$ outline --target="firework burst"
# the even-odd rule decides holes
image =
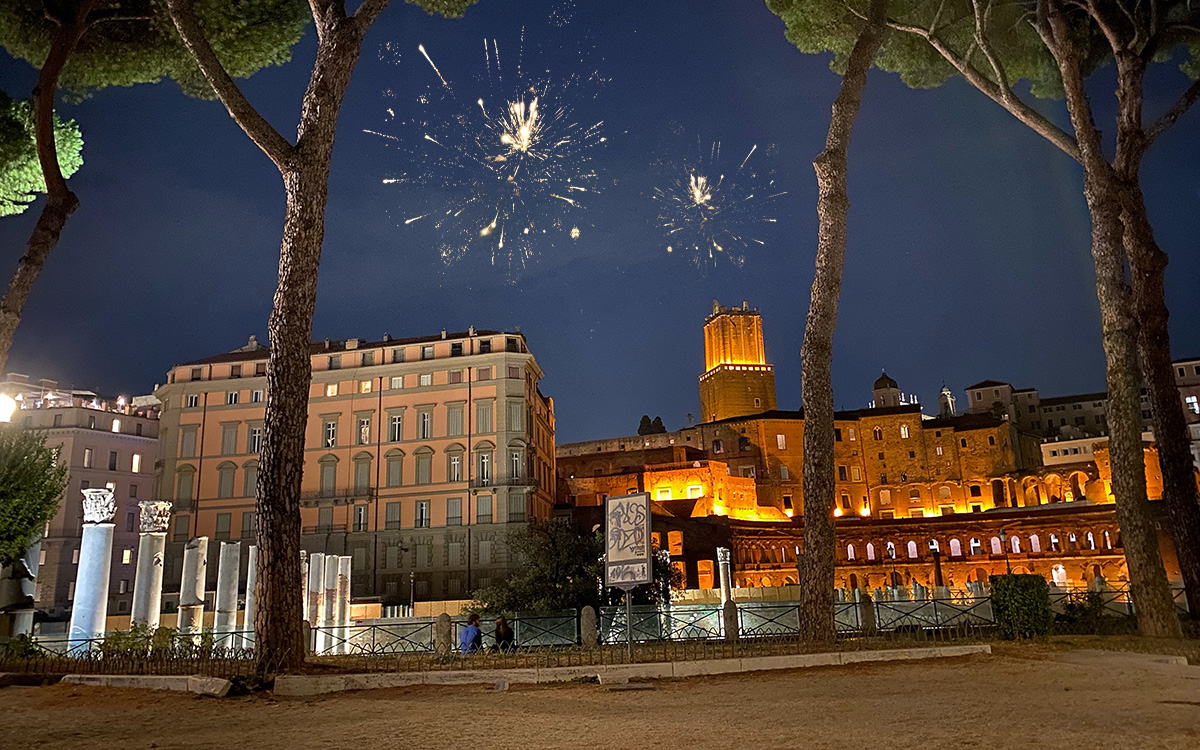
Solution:
[[[573,105],[596,96],[603,81],[597,73],[556,77],[545,71],[535,76],[524,62],[524,34],[515,61],[501,64],[501,52],[495,40],[485,40],[481,67],[461,85],[449,69],[444,74],[424,46],[418,48],[434,78],[419,99],[417,116],[401,121],[389,107],[384,129],[366,131],[403,150],[411,171],[384,178],[383,183],[416,188],[405,192],[403,223],[431,222],[438,232],[440,257],[448,264],[481,254],[513,278],[541,253],[579,236],[578,221],[567,221],[597,191],[598,179],[592,156],[605,142],[601,121],[584,122]]]
[[[765,245],[758,232],[777,220],[769,215],[774,199],[786,193],[777,189],[769,168],[756,168],[753,161],[759,146],[752,146],[739,161],[723,161],[720,141],[705,149],[697,139],[696,153],[682,162],[659,162],[665,173],[662,187],[654,187],[651,196],[658,208],[657,222],[664,233],[667,253],[685,253],[699,268],[714,267],[726,261],[738,267],[744,263],[746,250],[755,245]]]

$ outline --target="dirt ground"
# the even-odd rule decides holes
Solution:
[[[1088,658],[1010,646],[991,656],[738,675],[649,683],[650,689],[613,691],[596,684],[514,687],[504,692],[481,686],[409,688],[300,699],[274,698],[267,694],[219,700],[175,693],[66,686],[0,688],[0,748],[261,748],[521,748],[875,748],[902,749],[1068,747],[1200,748],[1200,667],[1153,665],[1123,654],[1094,654]]]

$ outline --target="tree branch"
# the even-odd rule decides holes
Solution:
[[[925,29],[888,20],[888,27],[894,30],[919,36],[928,43],[975,88],[1001,106],[1018,120],[1032,129],[1076,161],[1080,160],[1078,145],[1073,137],[1007,90],[1001,90],[999,85],[989,80],[978,70],[960,57],[936,36]]]
[[[1189,86],[1175,103],[1155,121],[1145,132],[1142,145],[1143,150],[1148,149],[1151,144],[1168,129],[1200,99],[1200,80],[1196,80]]]
[[[972,0],[972,4],[974,19],[974,34],[975,42],[987,59],[993,71],[999,90],[1007,100],[1013,97],[1007,77],[994,51],[985,36],[985,29],[990,13],[991,1],[981,10],[979,0]]]
[[[231,117],[247,135],[276,165],[282,172],[290,169],[297,150],[258,113],[226,71],[212,48],[194,11],[192,0],[166,0],[173,21],[182,39],[215,93]]]
[[[359,6],[353,15],[353,19],[359,26],[361,30],[365,32],[374,22],[385,9],[391,4],[392,0],[365,0]]]

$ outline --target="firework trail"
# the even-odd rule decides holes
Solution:
[[[777,222],[770,214],[774,199],[786,193],[777,189],[769,165],[756,169],[754,158],[759,146],[753,145],[740,160],[723,160],[721,142],[715,142],[706,149],[697,138],[695,153],[680,161],[662,160],[658,164],[663,176],[650,195],[658,209],[657,222],[663,233],[667,253],[683,253],[700,268],[715,267],[726,262],[738,267],[744,263],[746,251],[752,246],[766,244],[757,234],[768,225]]]
[[[504,62],[496,39],[483,40],[484,54],[474,75],[460,76],[449,71],[444,75],[423,45],[417,47],[436,77],[417,101],[417,114],[410,119],[398,120],[392,109],[386,109],[385,126],[363,131],[380,138],[386,146],[404,150],[404,163],[413,165],[410,171],[385,177],[383,184],[405,187],[403,224],[432,223],[439,234],[439,255],[446,264],[481,255],[513,277],[544,252],[580,237],[579,225],[569,215],[585,207],[586,199],[596,192],[599,179],[592,159],[607,139],[602,135],[603,121],[586,122],[576,111],[576,104],[595,97],[604,81],[597,73],[557,76],[526,59],[523,40],[515,56]]]

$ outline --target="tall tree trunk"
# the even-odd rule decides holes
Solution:
[[[833,514],[835,500],[834,449],[834,405],[831,376],[832,350],[843,274],[849,204],[847,194],[848,151],[852,130],[859,110],[869,70],[885,34],[887,0],[872,0],[867,18],[852,51],[832,112],[825,147],[814,163],[818,184],[818,249],[802,348],[802,400],[804,412],[804,462],[803,479],[804,551],[800,589],[800,637],[816,641],[832,640],[835,635],[833,608],[835,552],[836,541]]]
[[[94,4],[93,0],[85,0],[77,5],[74,18],[64,19],[56,26],[47,57],[42,66],[33,93],[34,134],[38,158],[46,188],[46,200],[27,244],[27,248],[0,301],[0,373],[4,370],[11,345],[26,302],[48,256],[57,244],[64,226],[78,206],[78,198],[68,188],[60,168],[54,130],[54,105],[59,77],[70,55],[88,26],[87,16]]]
[[[257,482],[258,562],[256,585],[256,660],[261,671],[287,671],[297,669],[304,660],[302,600],[299,560],[301,527],[299,507],[311,378],[311,340],[332,152],[340,106],[361,50],[362,32],[342,22],[320,30],[317,60],[304,98],[298,134],[296,168],[282,170],[287,200],[276,291],[268,324],[270,347],[267,372],[267,398],[260,469]]]
[[[1154,415],[1154,430],[1163,480],[1163,498],[1171,523],[1171,531],[1188,601],[1191,620],[1200,620],[1200,503],[1186,422],[1174,376],[1168,326],[1168,311],[1165,301],[1164,279],[1167,257],[1155,241],[1139,188],[1135,183],[1124,186],[1126,199],[1123,211],[1125,248],[1131,265],[1133,297],[1138,326],[1138,339],[1142,370],[1147,384]]]
[[[1104,156],[1083,83],[1079,52],[1062,5],[1054,0],[1043,0],[1038,6],[1038,28],[1062,75],[1067,108],[1079,147],[1084,174],[1084,193],[1092,220],[1092,248],[1106,362],[1108,405],[1107,410],[1112,487],[1134,602],[1142,635],[1175,638],[1181,635],[1162,562],[1154,520],[1146,494],[1139,397],[1140,378],[1137,357],[1137,334],[1130,291],[1125,274],[1120,188],[1113,169]]]
[[[1140,188],[1140,167],[1146,144],[1142,122],[1144,77],[1148,63],[1142,55],[1133,51],[1132,45],[1113,38],[1113,50],[1118,73],[1117,90],[1118,111],[1114,168],[1122,196],[1123,245],[1130,267],[1133,305],[1137,323],[1141,370],[1148,389],[1154,416],[1154,428],[1163,480],[1163,497],[1171,522],[1171,533],[1189,603],[1200,603],[1200,507],[1187,429],[1174,377],[1164,283],[1164,275],[1168,259],[1155,240]],[[1100,13],[1108,30],[1124,28]],[[1200,620],[1200,604],[1189,607],[1191,618]]]

